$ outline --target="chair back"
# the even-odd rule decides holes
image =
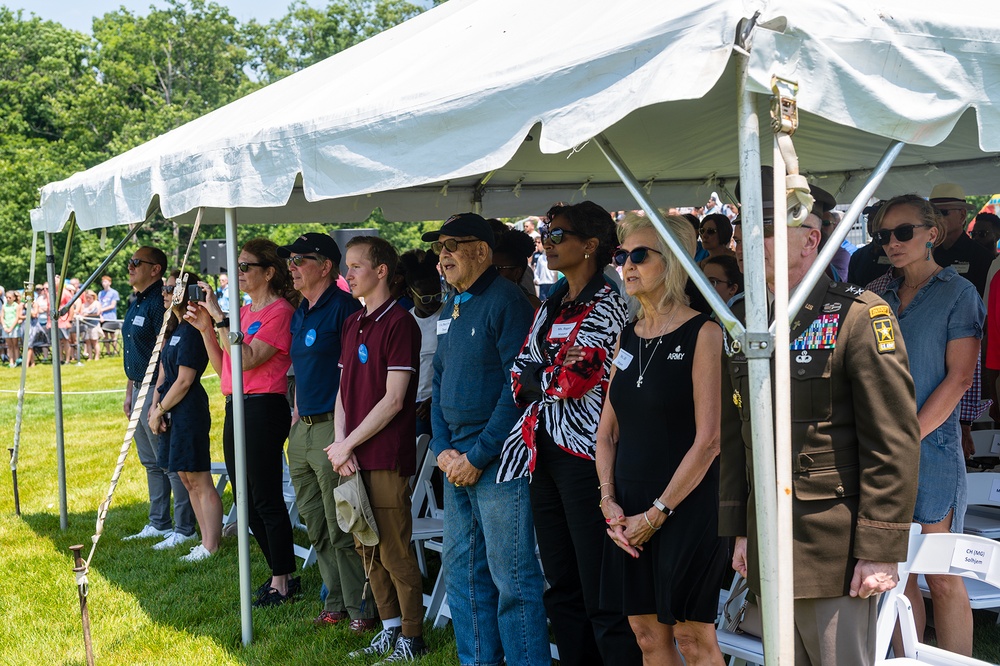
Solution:
[[[967,477],[967,504],[1000,507],[1000,473],[994,472],[968,472]]]
[[[986,457],[995,457],[1000,456],[1000,430],[996,429],[988,429],[986,430],[973,430],[972,435],[975,451],[972,458]]]

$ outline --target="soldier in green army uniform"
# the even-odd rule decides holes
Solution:
[[[873,664],[878,593],[892,589],[898,580],[896,563],[905,559],[917,488],[920,437],[914,391],[907,358],[894,315],[883,300],[859,287],[823,279],[814,287],[790,330],[791,377],[774,381],[791,381],[795,627],[796,665]],[[753,487],[748,368],[746,357],[728,337],[724,365],[732,381],[723,380],[720,521],[721,536],[736,537],[733,565],[759,594],[759,575]],[[820,243],[819,218],[810,214],[801,226],[788,228],[789,288],[794,290],[816,259]],[[771,176],[764,174],[765,262],[768,287],[773,288],[773,226],[768,227]],[[744,320],[742,301],[733,310]]]

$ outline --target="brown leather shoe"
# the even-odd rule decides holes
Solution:
[[[367,633],[374,630],[378,625],[378,620],[375,618],[362,618],[358,619],[351,619],[349,627],[352,632],[359,635]]]
[[[323,627],[332,626],[345,619],[349,619],[348,613],[343,611],[331,611],[323,610],[313,621],[314,626],[319,627]]]

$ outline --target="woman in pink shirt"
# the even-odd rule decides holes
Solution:
[[[299,590],[299,579],[291,576],[296,567],[293,550],[292,531],[282,492],[282,451],[291,423],[291,412],[287,397],[287,375],[290,365],[290,320],[300,297],[294,288],[285,261],[278,257],[276,244],[265,238],[254,238],[244,245],[237,264],[240,290],[250,295],[252,304],[240,308],[240,323],[243,334],[242,357],[244,389],[249,526],[271,569],[272,577],[258,588],[254,607],[277,606],[291,599]],[[212,289],[205,283],[199,282],[206,300],[189,304],[186,319],[201,331],[211,364],[220,377],[222,391],[226,398],[224,449],[227,470],[235,488],[235,462],[233,430],[231,361],[229,351],[229,316],[219,306]]]

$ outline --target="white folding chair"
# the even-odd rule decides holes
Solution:
[[[892,624],[898,618],[902,635],[903,655],[896,659],[882,659],[876,663],[922,664],[983,666],[986,662],[948,652],[939,648],[920,643],[917,638],[911,603],[899,590],[904,589],[907,575],[934,574],[948,574],[961,576],[971,582],[978,582],[1000,591],[1000,543],[972,535],[943,533],[923,534],[914,536],[911,531],[911,549],[905,567],[901,566],[900,582],[896,589],[887,596],[892,598],[895,617],[884,622],[880,615],[880,629]],[[877,644],[882,645],[883,634],[877,634]]]
[[[741,666],[753,664],[760,666],[764,665],[763,644],[761,639],[750,635],[733,632],[727,628],[725,615],[720,611],[716,627],[717,635],[717,640],[723,655],[729,657],[728,666]],[[740,577],[736,575],[731,586],[722,601],[723,604],[739,583]]]
[[[975,448],[972,458],[991,457],[1000,457],[1000,429],[987,429],[983,430],[972,430],[972,437]]]
[[[968,506],[964,521],[964,533],[994,539],[1000,538],[1000,473],[992,472],[967,472]]]

